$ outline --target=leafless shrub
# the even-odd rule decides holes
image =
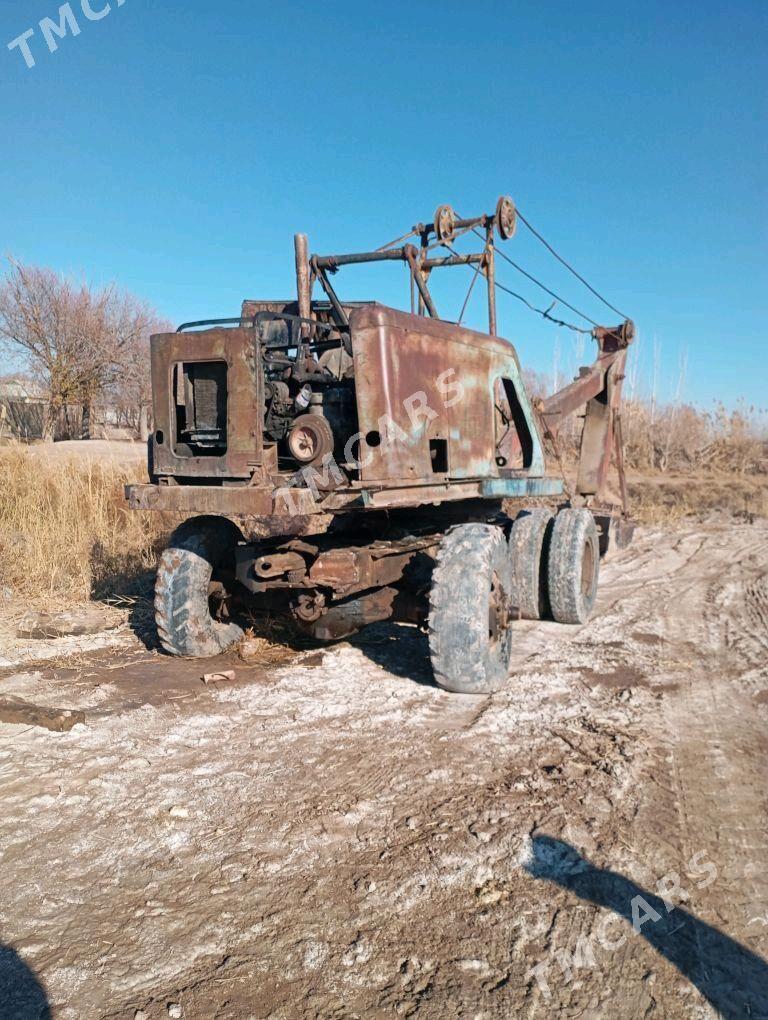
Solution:
[[[82,406],[83,432],[88,435],[91,410],[97,400],[106,396],[132,407],[138,423],[146,425],[146,410],[150,402],[148,343],[149,334],[168,327],[147,303],[113,285],[98,289],[85,282],[75,282],[49,269],[24,264],[9,256],[9,271],[0,285],[0,342],[22,353],[26,370],[42,381],[48,393],[49,405],[45,432],[50,438],[57,416],[67,407],[75,404]]]
[[[714,471],[741,475],[765,471],[765,439],[755,418],[743,408],[729,410],[720,404],[713,412],[705,412],[689,405],[672,405],[652,410],[651,405],[634,399],[626,404],[622,413],[628,467],[636,470],[685,473]]]

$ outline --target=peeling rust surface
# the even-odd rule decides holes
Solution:
[[[393,614],[393,606],[398,595],[397,588],[385,587],[331,607],[316,620],[303,623],[301,628],[318,640],[337,640],[355,633],[369,624],[389,619]]]
[[[502,469],[496,464],[497,424],[493,393],[496,380],[510,379],[530,425],[534,450],[526,474],[543,475],[543,452],[533,413],[524,389],[515,348],[507,341],[441,321],[411,315],[378,305],[356,309],[351,318],[360,433],[365,441],[363,483],[433,484],[438,478],[455,481],[502,476]],[[430,440],[446,442],[446,471],[437,473],[430,455]],[[373,445],[367,440],[381,434],[382,419],[398,440]]]
[[[154,471],[159,475],[186,477],[249,479],[262,461],[262,431],[263,379],[258,341],[252,329],[215,328],[198,332],[157,334],[151,338],[151,362],[155,424],[152,455]],[[176,440],[177,425],[176,414],[177,395],[173,382],[173,366],[198,362],[222,362],[226,364],[227,412],[227,451],[220,457],[187,456]]]
[[[245,486],[234,488],[223,488],[219,486],[193,485],[173,486],[165,485],[137,484],[126,487],[126,498],[131,509],[154,510],[200,514],[220,514],[229,516],[246,515],[271,515],[273,508],[273,495],[270,489]]]

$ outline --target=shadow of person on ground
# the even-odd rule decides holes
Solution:
[[[0,1020],[51,1020],[51,1012],[46,992],[42,984],[31,969],[11,947],[0,944]]]
[[[572,892],[581,899],[612,911],[633,926],[628,935],[637,932],[660,954],[670,961],[702,994],[726,1020],[748,1017],[768,1019],[768,964],[755,954],[715,928],[640,886],[620,874],[593,866],[566,842],[544,835],[532,838],[532,853],[525,869],[534,877],[551,881]]]

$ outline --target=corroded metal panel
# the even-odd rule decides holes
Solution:
[[[134,484],[126,487],[126,498],[131,509],[137,509],[202,514],[221,514],[230,516],[245,515],[266,516],[274,513],[275,505],[271,489],[242,486],[228,488],[212,485],[168,485]]]
[[[437,320],[402,313],[380,305],[356,309],[350,317],[356,382],[363,484],[428,484],[436,481],[493,478],[511,474],[496,464],[498,438],[493,390],[498,379],[511,380],[530,434],[532,451],[529,463],[520,474],[543,475],[543,454],[535,420],[523,384],[515,349],[506,341]]]
[[[249,478],[262,460],[262,431],[263,379],[261,370],[259,345],[252,329],[216,328],[195,332],[157,334],[151,338],[151,359],[155,431],[153,438],[153,465],[156,475],[217,478]],[[185,456],[177,443],[176,388],[173,384],[174,366],[199,362],[218,362],[226,363],[227,411],[226,452],[219,456]]]
[[[485,480],[482,484],[481,493],[484,498],[500,498],[545,497],[562,495],[564,491],[564,483],[562,478],[556,477],[519,477],[517,478],[502,478]]]
[[[577,491],[584,496],[602,496],[607,479],[615,436],[616,417],[621,401],[622,383],[625,376],[626,352],[621,352],[605,373],[605,389],[588,401],[581,441],[577,485]]]

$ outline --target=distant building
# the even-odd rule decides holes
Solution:
[[[6,377],[0,381],[0,439],[14,439],[26,441],[42,438],[47,406],[46,396],[42,388],[30,380],[20,377]]]
[[[27,379],[16,377],[7,377],[0,381],[0,400],[6,401],[39,403],[46,401],[45,392],[41,386]]]

